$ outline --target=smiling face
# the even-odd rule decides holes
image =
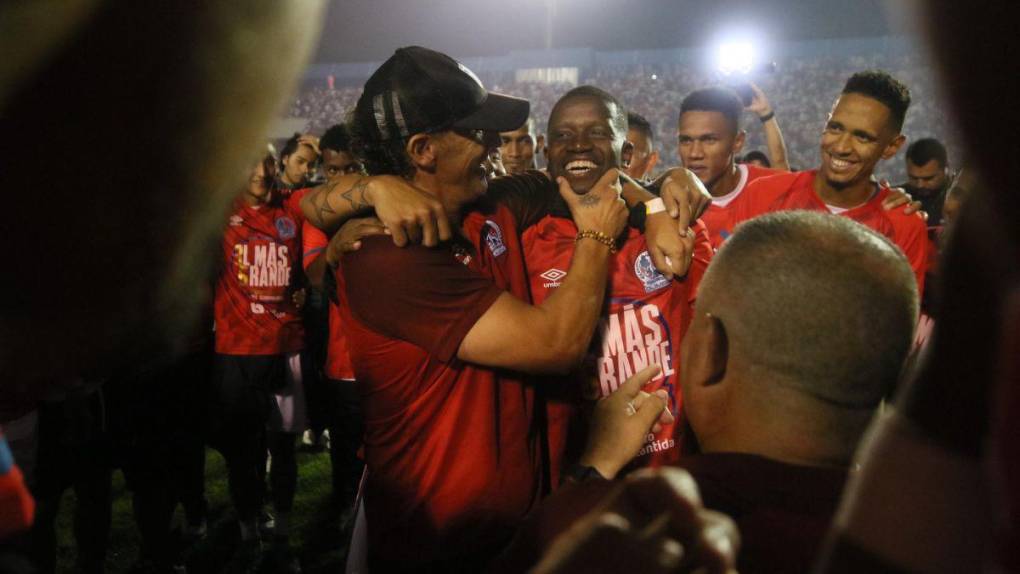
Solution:
[[[879,160],[891,158],[903,143],[904,139],[893,126],[890,109],[876,99],[858,93],[847,93],[840,96],[834,106],[821,138],[821,156],[822,162],[819,172],[827,184],[834,189],[842,189],[869,181]]]
[[[444,204],[451,208],[457,208],[473,201],[485,193],[487,187],[488,161],[489,155],[499,148],[499,136],[497,132],[456,129],[432,135],[437,147],[435,165],[435,177],[442,190]]]
[[[608,103],[595,96],[579,95],[559,100],[549,119],[547,152],[549,174],[554,179],[560,176],[564,177],[576,193],[583,194],[590,190],[599,179],[608,169],[621,167],[624,156],[630,152],[631,144],[626,141],[626,133],[618,128],[619,122],[611,121],[623,113],[616,104]]]

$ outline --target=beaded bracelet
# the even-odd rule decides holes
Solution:
[[[615,240],[600,231],[592,230],[584,230],[578,232],[575,238],[575,243],[576,243],[585,238],[591,238],[605,245],[609,248],[611,254],[615,254],[617,250]]]

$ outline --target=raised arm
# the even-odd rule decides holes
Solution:
[[[789,172],[790,168],[787,159],[787,150],[774,110],[761,89],[752,83],[753,98],[751,104],[744,109],[753,113],[762,123],[770,160],[772,168]]]
[[[535,373],[567,372],[579,363],[588,348],[601,312],[611,251],[615,251],[614,240],[622,231],[627,222],[627,211],[620,197],[619,173],[614,169],[608,171],[590,192],[582,196],[575,194],[563,178],[559,180],[560,194],[568,204],[579,231],[578,238],[569,270],[560,287],[538,307],[529,305],[504,292],[478,320],[463,339],[457,353],[459,359],[489,366],[507,368]]]

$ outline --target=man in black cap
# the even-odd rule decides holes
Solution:
[[[488,214],[474,244],[458,236],[433,248],[413,244],[401,250],[385,237],[365,237],[360,249],[345,257],[339,279],[343,318],[351,328],[351,354],[365,415],[365,450],[369,471],[365,492],[370,568],[381,571],[410,570],[476,571],[497,553],[543,492],[540,421],[533,388],[512,372],[566,372],[579,362],[588,347],[601,308],[609,257],[627,218],[614,169],[585,196],[576,195],[564,181],[559,188],[579,230],[575,255],[558,291],[539,307],[527,305],[527,281],[515,219],[505,207]],[[528,119],[527,101],[487,92],[472,72],[448,57],[421,47],[399,49],[367,82],[351,122],[355,150],[370,175],[398,175],[435,200],[446,219],[460,225],[462,208],[478,199],[487,189],[485,158],[500,144],[498,133],[514,130]],[[350,212],[375,202],[382,219],[385,211],[365,179],[342,192],[328,186],[305,203],[314,223],[330,223],[339,212]],[[650,427],[665,404],[658,396],[640,408]],[[436,243],[434,232],[426,232],[426,243]]]

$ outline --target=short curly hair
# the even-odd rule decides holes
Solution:
[[[880,70],[869,70],[853,74],[847,81],[841,94],[860,94],[879,101],[890,110],[894,128],[898,133],[902,128],[911,100],[911,96],[908,88],[888,73]]]

